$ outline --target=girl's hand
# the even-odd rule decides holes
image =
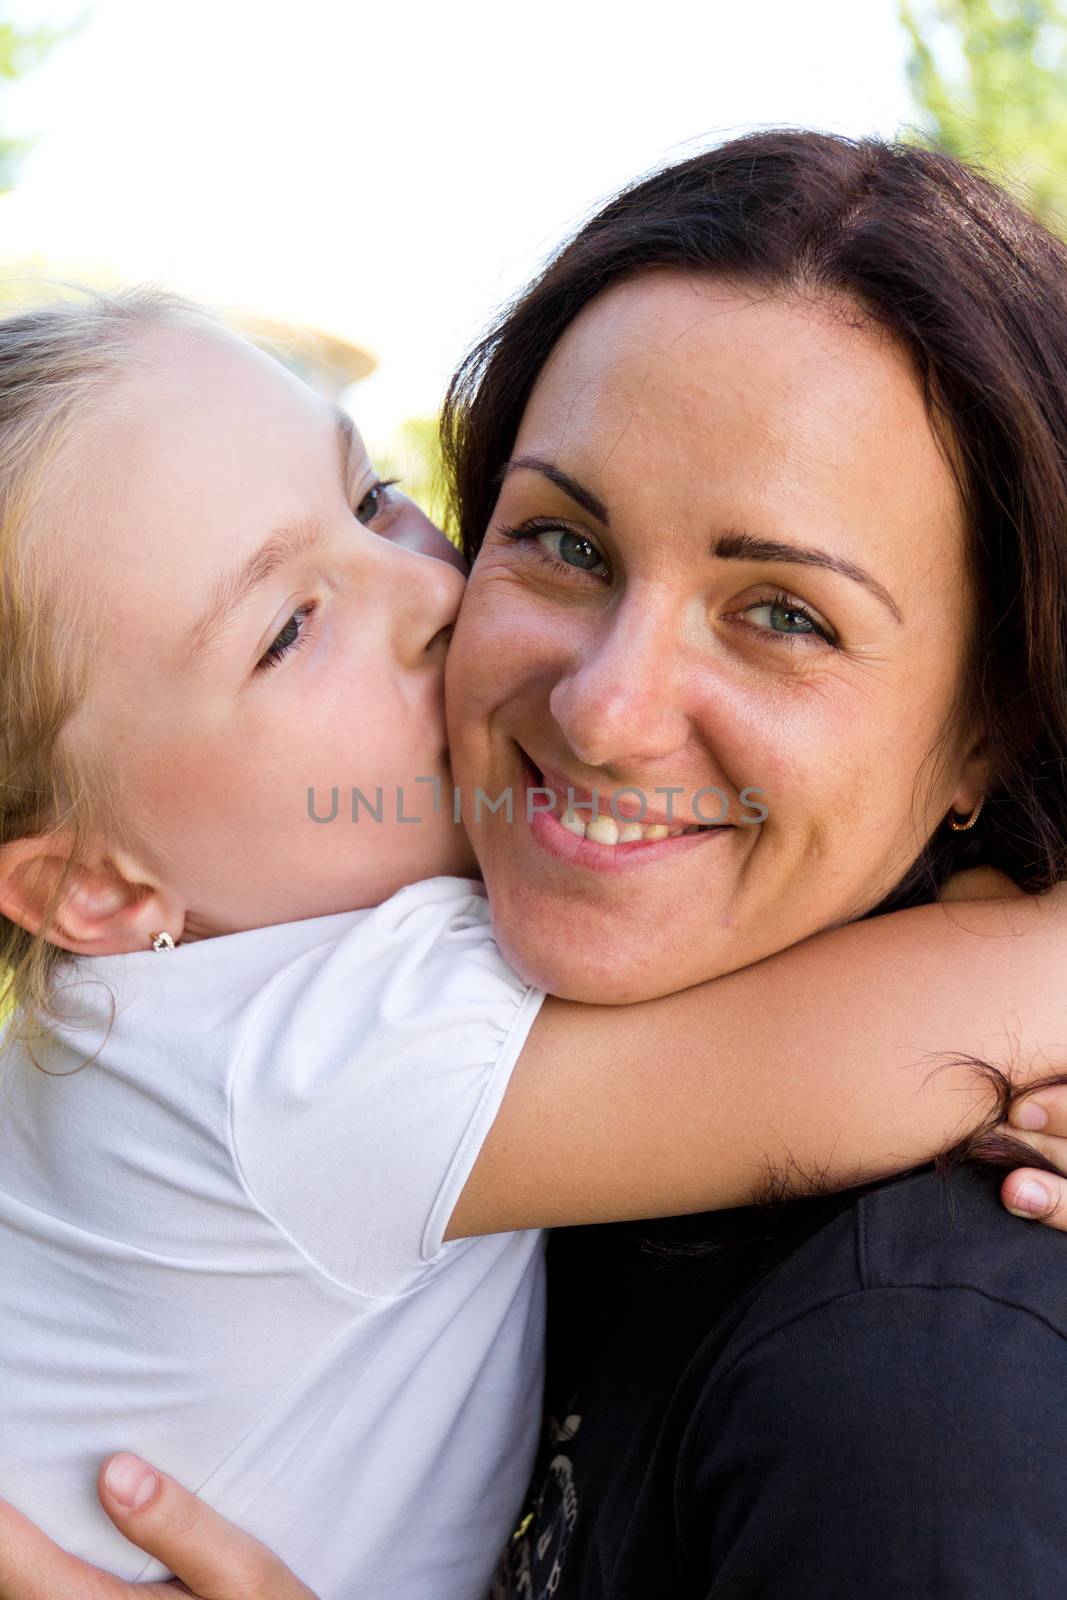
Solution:
[[[1022,1136],[1058,1173],[1042,1168],[1017,1168],[1008,1175],[1001,1188],[1002,1204],[1016,1216],[1044,1222],[1067,1233],[1067,1178],[1056,1174],[1067,1174],[1067,1084],[1035,1091],[1031,1096],[1021,1097],[1012,1104],[1004,1133]],[[977,867],[958,873],[944,886],[939,899],[955,902],[988,898],[1018,898],[1020,891],[1003,875],[988,867]],[[1057,885],[1041,898],[1051,906],[1063,901],[1064,885]]]
[[[1063,1174],[1067,1169],[1067,1084],[1041,1090],[1019,1100],[1009,1112],[1010,1129],[1024,1135],[1026,1142]],[[1067,1178],[1039,1168],[1021,1168],[1011,1172],[1002,1185],[1001,1194],[1004,1207],[1018,1216],[1041,1221],[1061,1231],[1067,1232]]]
[[[316,1600],[315,1596],[264,1546],[229,1523],[192,1494],[133,1455],[119,1453],[104,1464],[98,1480],[98,1494],[105,1510],[122,1535],[176,1572],[179,1582],[132,1586],[66,1553],[11,1507],[0,1501],[0,1600],[149,1600],[174,1600],[176,1591],[210,1600]]]

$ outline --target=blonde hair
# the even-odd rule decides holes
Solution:
[[[46,937],[82,842],[100,829],[112,814],[110,774],[100,752],[79,745],[77,760],[60,737],[86,692],[87,666],[59,585],[46,586],[32,544],[48,530],[34,523],[43,488],[79,428],[100,417],[105,397],[131,370],[145,330],[163,320],[192,318],[212,321],[208,312],[157,288],[140,288],[111,294],[82,290],[75,299],[55,300],[0,317],[0,849],[18,839],[71,829],[75,841],[51,894],[42,928],[35,935],[0,913],[0,1018],[7,1020],[6,1036],[32,1040],[56,1011],[56,971],[71,957]]]

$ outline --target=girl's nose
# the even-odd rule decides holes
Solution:
[[[398,657],[405,665],[419,666],[429,657],[443,656],[465,590],[465,580],[455,566],[434,556],[419,554],[392,544],[386,547],[389,570],[387,576],[393,620],[393,634]]]
[[[684,707],[684,674],[678,630],[671,621],[625,606],[607,622],[605,632],[583,638],[581,651],[570,670],[557,682],[550,695],[550,709],[576,756],[588,766],[611,766],[632,771],[641,764],[672,756],[688,742],[688,720]]]

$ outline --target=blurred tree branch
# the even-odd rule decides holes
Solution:
[[[0,21],[0,94],[6,85],[16,82],[42,64],[58,44],[80,30],[87,19],[83,16],[63,29],[44,26],[28,29],[20,28],[10,21]],[[32,144],[32,140],[16,138],[0,130],[0,193],[9,191],[16,181],[18,160]]]
[[[408,419],[398,425],[386,449],[374,451],[375,465],[383,477],[396,477],[402,490],[414,500],[440,526],[445,527],[447,519],[447,499],[444,466],[441,457],[437,419],[433,417],[418,417]]]
[[[951,154],[985,167],[1007,182],[1042,217],[1061,227],[1067,217],[1067,17],[1062,0],[896,0],[911,49],[906,71],[930,142]]]
[[[982,165],[1009,184],[1044,219],[1061,226],[1067,216],[1067,13],[1061,0],[898,0],[899,16],[911,44],[907,69],[912,91],[925,122],[925,138],[946,152]]]

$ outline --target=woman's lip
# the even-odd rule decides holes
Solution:
[[[648,808],[642,813],[640,803],[634,798],[635,794],[645,795],[645,790],[638,785],[627,786],[619,785],[615,791],[600,791],[600,815],[611,815],[618,823],[639,822],[645,826],[689,827],[730,826],[726,823],[717,824],[704,817],[657,811]],[[520,745],[520,752],[528,770],[527,775],[529,787],[550,789],[560,801],[565,801],[569,789],[574,797],[576,809],[589,810],[592,799],[592,791],[550,768],[540,768]],[[626,797],[610,805],[611,793],[618,793],[627,790]]]
[[[660,841],[637,841],[624,845],[605,845],[571,833],[551,811],[538,810],[530,817],[527,789],[545,787],[537,781],[541,775],[527,760],[531,771],[524,773],[523,791],[516,822],[525,824],[533,841],[548,854],[568,865],[605,873],[629,871],[652,865],[675,856],[681,851],[699,847],[716,838],[724,838],[734,832],[733,826],[708,827],[704,832],[681,835]]]

